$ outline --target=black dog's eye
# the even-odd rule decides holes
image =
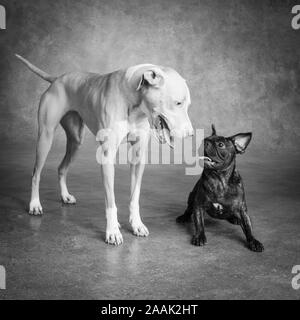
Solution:
[[[225,146],[226,145],[222,142],[218,142],[218,144],[217,144],[219,148],[224,148]]]

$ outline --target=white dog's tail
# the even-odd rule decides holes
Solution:
[[[17,54],[14,55],[20,60],[33,72],[39,76],[43,79],[51,83],[55,81],[56,79],[56,77],[50,75],[38,68],[32,64],[27,60],[21,56]]]

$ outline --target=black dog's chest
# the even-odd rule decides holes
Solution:
[[[239,175],[235,173],[235,177],[227,183],[219,179],[209,179],[204,182],[205,207],[207,208],[207,213],[215,218],[223,219],[227,219],[232,213],[235,209],[242,206],[244,201],[244,191],[242,181]]]

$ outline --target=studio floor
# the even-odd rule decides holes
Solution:
[[[206,218],[206,232],[208,243],[204,248],[191,246],[191,225],[177,225],[174,219],[184,211],[187,197],[198,177],[184,175],[184,167],[171,165],[147,165],[143,181],[141,199],[141,213],[150,233],[149,238],[138,238],[132,235],[128,221],[129,171],[128,166],[117,166],[116,171],[116,198],[124,242],[123,246],[115,247],[104,243],[105,230],[104,197],[99,166],[96,162],[94,149],[85,146],[71,169],[68,182],[70,191],[77,199],[77,204],[73,206],[62,205],[59,198],[56,168],[62,156],[60,147],[54,147],[48,158],[41,182],[41,197],[44,213],[42,217],[29,216],[26,212],[30,195],[30,178],[34,160],[34,146],[10,146],[0,153],[0,264],[6,268],[6,290],[0,290],[0,299],[294,299],[300,299],[300,292],[291,288],[292,267],[300,263],[300,180],[299,155],[261,155],[251,151],[238,158],[238,168],[244,179],[249,212],[252,218],[255,236],[265,245],[265,253],[250,252],[245,245],[245,240],[240,228],[223,221]]]

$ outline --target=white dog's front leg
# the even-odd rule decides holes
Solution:
[[[149,232],[147,228],[143,223],[141,219],[139,207],[139,201],[140,193],[142,178],[145,166],[145,158],[149,136],[147,131],[143,131],[139,136],[140,140],[139,138],[137,145],[133,144],[133,152],[137,153],[138,160],[131,164],[131,195],[129,207],[129,213],[130,211],[129,219],[134,235],[139,236],[143,236],[145,237],[149,235]]]
[[[126,123],[122,123],[111,130],[104,130],[104,132],[99,131],[97,135],[96,140],[100,142],[100,148],[97,152],[97,159],[101,164],[103,182],[105,193],[105,208],[107,225],[106,226],[106,236],[105,240],[108,244],[119,245],[123,243],[123,238],[121,233],[119,229],[120,226],[118,222],[117,213],[117,209],[115,201],[114,186],[115,169],[114,168],[114,161],[118,147],[121,142],[123,138],[127,133],[127,127]],[[107,137],[107,139],[103,138]]]
[[[139,205],[131,204],[130,203],[129,208],[130,214],[129,219],[133,232],[133,234],[137,236],[141,236],[145,237],[149,235],[149,233],[148,229],[143,223],[141,219],[139,209]]]
[[[119,225],[117,217],[117,209],[116,207],[114,208],[106,208],[106,219],[107,223],[106,228],[106,240],[105,238],[106,243],[110,244],[119,245],[123,243],[123,238],[121,233],[119,229]]]
[[[103,164],[102,167],[102,173],[103,183],[105,191],[105,203],[106,223],[107,221],[106,230],[106,236],[105,241],[109,244],[119,245],[123,243],[122,235],[119,229],[119,225],[117,215],[117,208],[115,203],[114,186],[114,164]]]

